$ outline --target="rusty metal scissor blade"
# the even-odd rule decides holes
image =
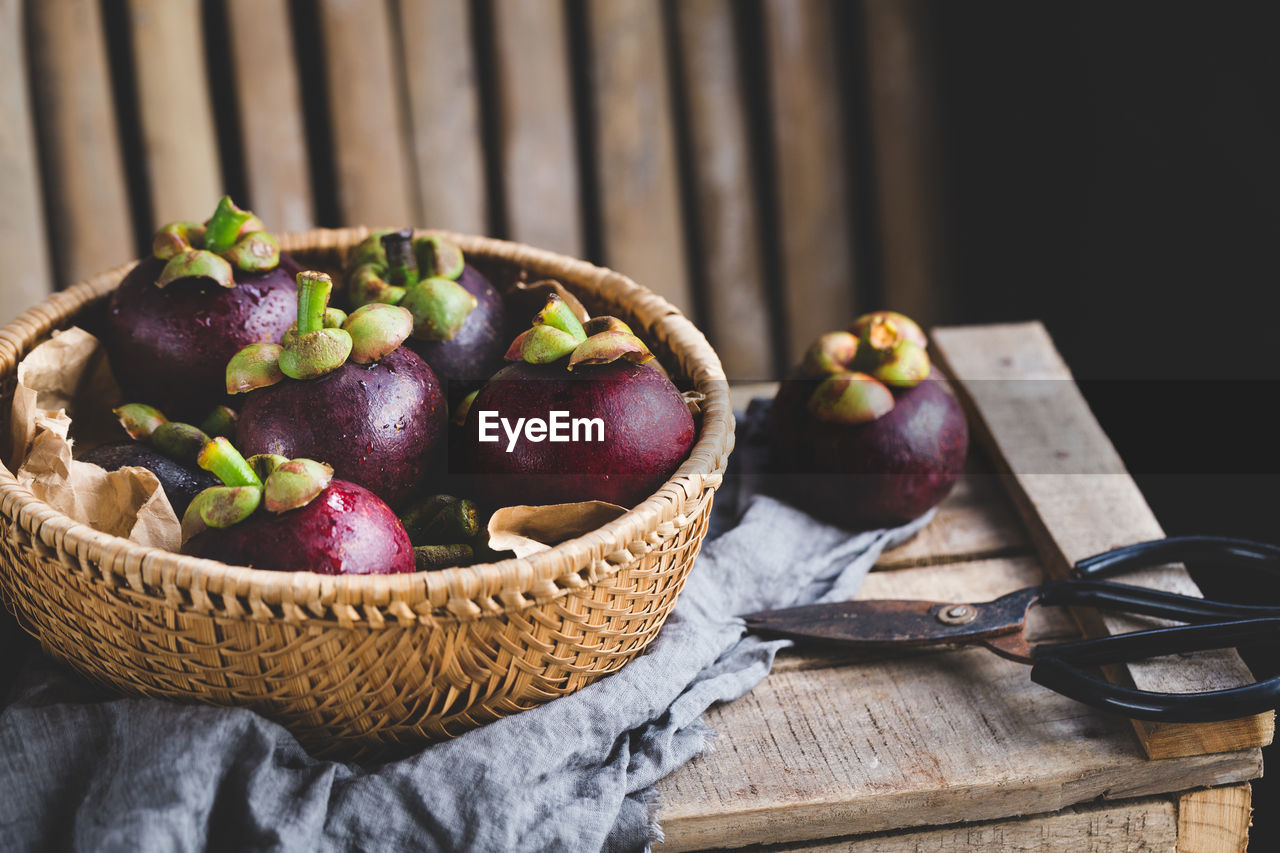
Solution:
[[[749,630],[795,638],[869,646],[927,646],[981,642],[1011,656],[1025,645],[997,641],[1002,635],[1021,634],[1028,609],[1041,596],[1038,586],[1013,592],[989,602],[971,603],[876,599],[813,605],[743,615]]]

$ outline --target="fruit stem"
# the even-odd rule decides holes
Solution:
[[[197,456],[197,462],[200,467],[213,473],[227,486],[255,486],[261,488],[263,483],[254,470],[236,448],[224,437],[219,436],[207,443]]]
[[[244,224],[252,218],[252,213],[237,207],[228,196],[223,196],[205,229],[203,249],[220,254],[231,248],[235,243]]]
[[[391,232],[382,236],[381,241],[387,259],[388,269],[388,281],[395,287],[410,287],[417,283],[420,277],[417,261],[413,248],[412,240],[413,232],[409,227],[399,231]]]
[[[312,271],[299,272],[296,278],[298,289],[297,331],[301,335],[321,330],[324,326],[324,317],[332,287],[332,279],[328,274]]]

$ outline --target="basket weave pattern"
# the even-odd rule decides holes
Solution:
[[[705,395],[701,430],[691,456],[657,493],[627,514],[595,531],[525,559],[409,575],[345,577],[259,571],[143,547],[77,523],[34,497],[6,471],[0,471],[0,598],[49,653],[101,682],[132,693],[252,708],[288,726],[314,753],[350,757],[384,755],[403,747],[449,736],[579,689],[631,661],[653,639],[669,613],[698,551],[733,440],[733,418],[724,376],[714,352],[696,328],[668,303],[615,272],[517,244],[450,234],[473,257],[514,264],[536,277],[557,277],[597,310],[617,314],[637,328],[672,371]],[[0,411],[9,416],[17,361],[53,329],[67,327],[117,285],[129,267],[121,267],[54,296],[0,331]],[[336,271],[366,228],[284,235],[281,246],[308,266]]]

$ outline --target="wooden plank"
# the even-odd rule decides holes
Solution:
[[[507,231],[509,238],[578,258],[585,254],[579,161],[572,118],[574,111],[564,4],[556,0],[493,0],[492,13],[496,99],[495,130]]]
[[[843,664],[800,653],[779,661],[773,673],[747,697],[709,710],[705,721],[720,734],[711,750],[658,784],[663,805],[659,817],[670,850],[798,841],[1052,812],[1097,798],[1120,800],[1251,780],[1261,773],[1260,750],[1147,761],[1123,718],[1103,714],[1030,683],[1026,667],[998,657],[982,648]],[[981,599],[1040,581],[1043,571],[1037,559],[1017,558],[873,573],[861,594],[875,596]],[[1040,630],[1052,636],[1065,624],[1046,610]]]
[[[1251,822],[1251,785],[1236,785],[1191,792],[1184,795],[1179,799],[1177,853],[1244,853],[1248,845],[1248,832]]]
[[[57,234],[57,249],[53,254],[54,274],[58,285],[68,285],[131,259],[136,253],[100,10],[97,0],[49,0],[25,5],[30,17],[30,48],[35,105],[39,124],[40,161],[45,174],[45,200],[52,230]],[[13,56],[20,62],[21,51]]]
[[[357,3],[346,0],[320,0],[319,9],[324,50],[339,209],[343,224],[401,227],[419,222],[407,142],[407,116],[403,116],[399,75],[402,69],[392,38],[389,10],[384,2]]]
[[[969,412],[975,433],[1005,476],[1005,484],[1052,576],[1065,576],[1078,559],[1121,545],[1164,536],[1163,530],[1092,413],[1042,325],[1035,323],[934,329],[932,352],[946,365]],[[1133,722],[1142,744],[1152,758],[1244,749],[1270,743],[1274,732],[1274,711],[1225,723],[1183,724]],[[1142,689],[1165,692],[1220,689],[1253,681],[1252,676],[1233,650],[1167,658],[1117,668],[1120,678]],[[1184,567],[1173,565],[1126,575],[1125,582],[1194,594],[1200,594]],[[1079,614],[1088,633],[1121,633],[1150,625],[1150,621],[1085,611]]]
[[[154,225],[176,220],[202,220],[208,216],[224,190],[207,79],[200,1],[196,0],[129,0],[130,22],[139,114]]]
[[[1163,797],[1075,807],[1056,813],[1023,818],[976,823],[862,837],[852,837],[812,844],[807,843],[770,847],[773,851],[792,853],[915,853],[930,851],[989,853],[996,850],[1012,853],[1027,851],[1090,851],[1094,853],[1150,853],[1173,850],[1178,843],[1178,814],[1175,799]]]
[[[422,212],[420,225],[474,234],[490,233],[484,166],[484,143],[481,129],[479,88],[470,21],[470,4],[463,0],[399,0],[399,35],[405,66],[411,127],[413,166]]]
[[[34,126],[28,95],[28,78],[23,60],[25,55],[22,36],[25,31],[21,0],[0,0],[0,267],[6,271],[4,286],[0,290],[0,324],[8,323],[15,316],[43,299],[51,290],[52,282],[44,231],[45,223],[35,151]]]
[[[928,41],[929,7],[921,0],[867,0],[863,3],[870,138],[874,168],[876,222],[886,306],[905,313],[927,328],[949,313],[947,302],[951,289],[945,286],[938,158],[936,116],[938,112],[929,64],[934,52]]]
[[[740,58],[734,36],[732,0],[686,0],[675,6],[682,75],[679,82],[684,93],[693,185],[692,230],[697,233],[699,267],[694,276],[704,289],[707,314],[703,325],[730,379],[762,381],[773,377],[775,367],[769,320],[771,316],[765,285],[761,229],[745,105],[741,90]]]
[[[877,570],[932,565],[1002,556],[1014,556],[1031,552],[1031,543],[997,477],[988,473],[969,471],[960,476],[952,492],[939,506],[933,521],[908,542],[895,549],[884,552],[876,566]]]
[[[315,216],[297,65],[287,37],[291,30],[288,0],[226,0],[238,113],[249,196],[245,201],[271,230],[288,231],[304,230],[314,226]]]
[[[832,10],[828,0],[798,3],[787,0],[764,0],[764,16],[778,205],[778,221],[789,362],[797,363],[810,343],[819,335],[852,320],[855,314],[852,204],[848,171],[852,150],[842,127]]]
[[[596,181],[601,215],[601,238],[604,263],[668,299],[687,314],[692,308],[674,142],[673,113],[670,100],[661,5],[647,0],[593,0],[586,5],[591,63],[597,159]]]

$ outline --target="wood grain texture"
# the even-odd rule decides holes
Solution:
[[[52,279],[44,230],[45,224],[35,149],[34,122],[28,96],[28,78],[23,60],[25,53],[22,41],[24,26],[22,0],[0,0],[0,267],[6,271],[4,285],[0,289],[0,324],[6,323],[19,313],[42,300],[51,291]]]
[[[413,166],[422,212],[421,226],[485,235],[490,229],[484,169],[484,142],[481,127],[479,90],[468,0],[398,0],[399,35],[404,58],[410,116]]]
[[[580,168],[576,140],[564,4],[555,0],[493,0],[494,71],[497,103],[495,129],[508,238],[577,257],[585,254],[580,192]]]
[[[1032,851],[1088,851],[1092,853],[1163,853],[1174,849],[1178,842],[1177,801],[1171,798],[1141,798],[1119,803],[1073,807],[1053,814],[860,837],[854,837],[813,844],[806,843],[771,846],[768,850],[792,853],[949,853],[1001,851],[1005,853],[1028,853]]]
[[[133,257],[135,246],[99,4],[93,0],[46,0],[26,5],[29,16],[30,48],[41,167],[44,171],[45,202],[52,229],[58,234],[58,249],[52,259],[54,275],[59,286],[72,284]],[[20,63],[21,52],[12,55]]]
[[[730,379],[759,380],[771,378],[775,373],[759,216],[738,49],[735,39],[732,0],[686,0],[675,5],[682,77],[679,82],[684,93],[693,185],[693,204],[690,227],[696,233],[699,250],[695,279],[704,290],[707,314],[703,325]]]
[[[209,216],[224,190],[207,77],[200,1],[196,0],[128,0],[138,107],[154,225],[177,220],[201,221]]]
[[[947,368],[970,413],[976,435],[1002,472],[1009,492],[1052,576],[1063,577],[1078,559],[1115,547],[1164,536],[1163,531],[1081,394],[1043,327],[1037,323],[934,329],[932,351]],[[1183,724],[1133,723],[1151,758],[1245,749],[1270,743],[1274,732],[1274,711],[1226,723]],[[1119,668],[1118,676],[1141,689],[1168,692],[1221,689],[1253,681],[1251,675],[1233,650],[1166,658]],[[1183,566],[1167,566],[1125,576],[1125,582],[1194,594],[1200,593]],[[1120,633],[1151,625],[1150,620],[1079,612],[1087,633]]]
[[[855,316],[852,204],[848,169],[853,157],[843,129],[831,5],[825,0],[797,3],[790,0],[766,0],[763,4],[776,176],[783,287],[785,298],[789,362],[796,363],[816,336],[850,322]]]
[[[343,224],[401,227],[418,222],[413,175],[410,169],[407,136],[408,118],[403,115],[400,84],[402,69],[393,41],[389,11],[386,3],[351,0],[319,0],[319,10],[324,49],[339,209]]]
[[[1098,798],[1121,800],[1253,779],[1262,771],[1260,750],[1147,761],[1124,719],[1102,714],[1029,682],[1026,668],[980,649],[836,664],[829,658],[793,652],[751,695],[709,711],[705,720],[720,734],[713,749],[658,784],[663,804],[659,817],[671,850],[808,840],[1052,812]],[[1039,581],[1043,576],[1038,559],[1018,558],[879,572],[868,579],[863,596],[983,599]],[[1046,615],[1042,630],[1051,634],[1072,623]]]
[[[942,280],[946,266],[942,257],[941,208],[935,100],[930,63],[932,56],[928,26],[929,6],[922,0],[867,0],[861,5],[863,12],[870,139],[872,151],[876,221],[886,306],[907,314],[927,328],[948,314],[947,299],[951,291]]]
[[[897,548],[883,553],[876,565],[876,570],[942,564],[1000,556],[1014,556],[1032,552],[1031,543],[997,477],[993,474],[970,471],[961,475],[952,492],[938,507],[934,520],[910,540]]]
[[[243,204],[249,205],[271,230],[289,231],[313,228],[315,216],[298,69],[288,35],[291,28],[288,0],[226,0],[242,149],[249,194]]]
[[[1248,845],[1248,834],[1252,814],[1250,785],[1235,785],[1190,792],[1181,796],[1178,805],[1178,828],[1177,853],[1244,853]]]
[[[692,310],[674,141],[673,117],[660,4],[645,0],[591,0],[586,6],[589,34],[597,161],[603,263],[665,297],[688,315]]]

